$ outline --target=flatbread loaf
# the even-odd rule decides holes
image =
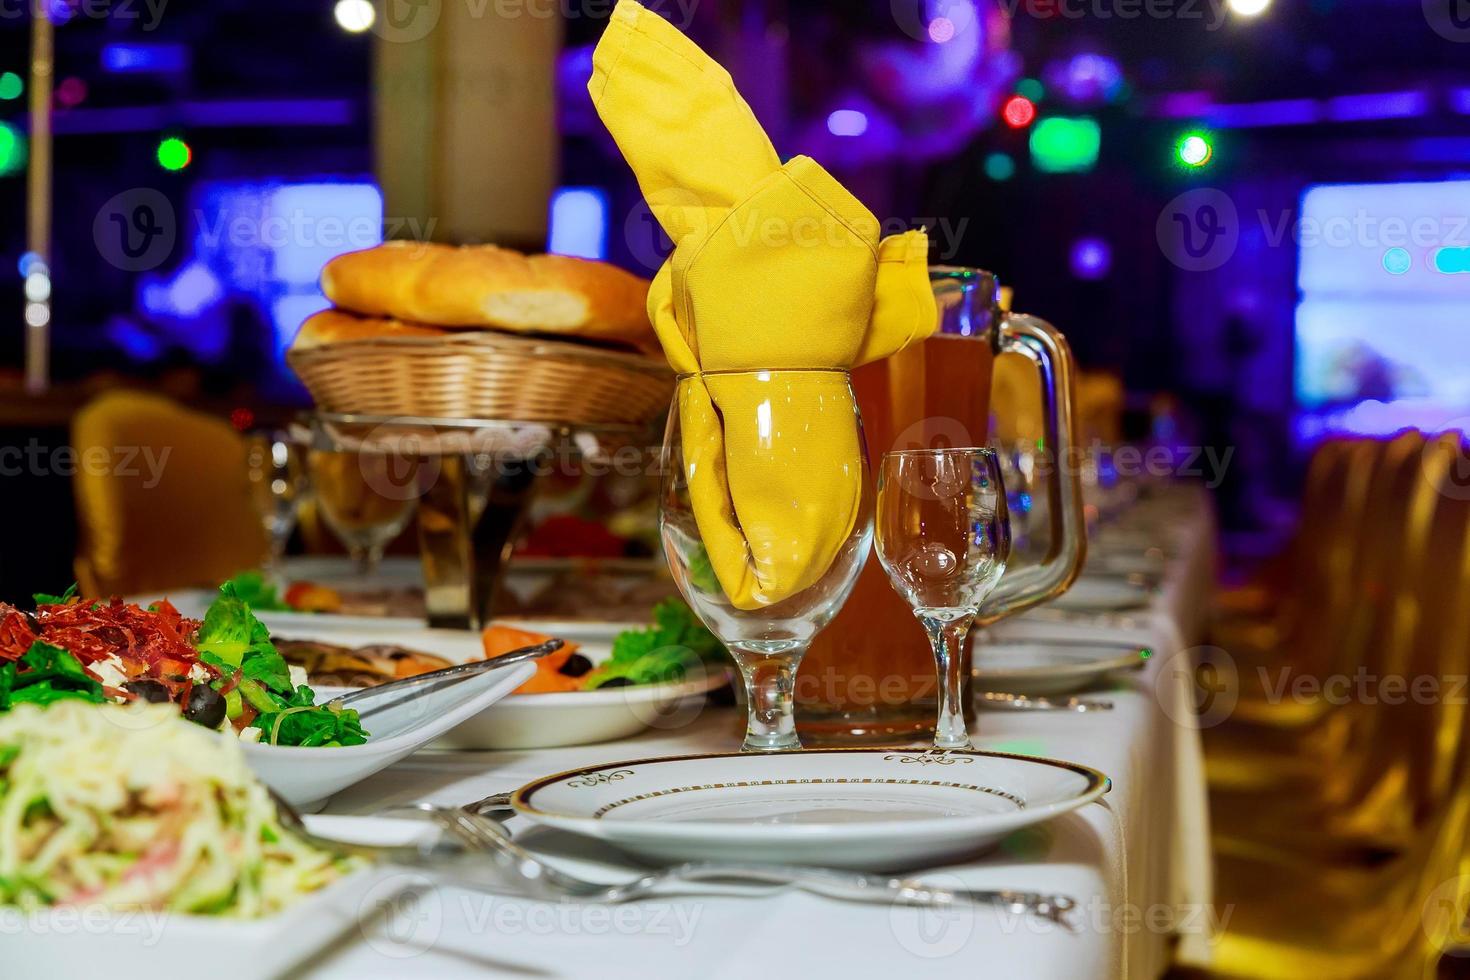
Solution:
[[[589,340],[628,344],[652,351],[658,346],[646,311],[648,282],[607,263],[557,255],[527,255],[492,245],[457,246],[397,241],[342,255],[328,262],[321,276],[323,292],[337,306],[356,313],[448,328],[490,328],[524,333],[563,334]]]

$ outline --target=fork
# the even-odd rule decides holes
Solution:
[[[1005,709],[1015,711],[1067,711],[1086,713],[1112,710],[1114,706],[1112,701],[1097,698],[1069,697],[1062,699],[1053,699],[1042,697],[1033,697],[1001,692],[984,692],[979,695],[980,707]]]
[[[763,864],[689,862],[649,873],[627,882],[609,884],[587,881],[550,866],[514,841],[498,822],[462,809],[423,803],[409,807],[429,815],[471,847],[495,857],[499,867],[533,899],[609,903],[632,901],[656,893],[666,885],[730,883],[757,886],[757,895],[789,886],[825,897],[870,904],[903,904],[929,907],[967,904],[998,908],[1016,914],[1031,914],[1070,929],[1068,914],[1077,904],[1066,896],[1007,890],[945,889],[923,884],[918,880],[813,867]]]

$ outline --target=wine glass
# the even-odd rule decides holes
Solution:
[[[301,447],[280,431],[252,432],[246,436],[246,473],[252,503],[267,535],[268,547],[264,572],[272,581],[279,573],[286,546],[297,522],[299,504],[310,490]]]
[[[374,573],[388,543],[400,534],[411,520],[419,494],[417,483],[418,461],[412,457],[386,453],[313,451],[308,457],[313,488],[322,518],[356,562],[360,575],[365,578]]]
[[[939,676],[939,708],[934,744],[940,750],[970,748],[964,700],[968,687],[963,650],[969,630],[984,601],[1001,579],[1010,551],[1010,534],[1006,497],[996,452],[985,448],[903,450],[885,454],[880,467],[875,535],[877,555],[895,590],[908,602],[931,641]]]
[[[840,370],[713,372],[679,378],[663,448],[660,528],[665,554],[678,587],[693,610],[730,651],[745,681],[748,709],[743,751],[777,751],[801,748],[795,727],[793,696],[797,667],[813,637],[832,620],[850,593],[869,553],[872,525],[872,504],[865,444],[848,374]],[[732,601],[718,572],[730,573],[730,558],[740,558],[739,534],[748,548],[778,564],[792,556],[830,555],[824,566],[798,560],[784,572],[806,574],[806,586],[775,601]],[[739,488],[733,506],[749,505],[753,512],[738,515],[723,512],[707,476],[722,473]],[[739,394],[719,404],[719,428],[686,428],[683,416],[709,421],[713,390]],[[751,569],[759,570],[761,558],[749,553]],[[807,452],[818,440],[825,452]]]

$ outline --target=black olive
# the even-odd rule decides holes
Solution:
[[[124,690],[137,696],[139,700],[151,703],[168,703],[171,699],[170,693],[167,687],[157,680],[146,678],[126,682],[123,686]]]
[[[632,682],[629,678],[621,676],[619,677],[614,677],[596,687],[600,689],[627,686],[631,686]]]
[[[592,662],[586,657],[580,654],[572,653],[559,669],[559,673],[571,677],[581,677],[590,671],[593,666]]]
[[[207,685],[196,683],[191,689],[183,713],[185,718],[210,729],[216,729],[223,723],[226,713],[226,703],[224,697]]]

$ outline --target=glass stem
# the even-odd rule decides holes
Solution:
[[[921,615],[920,620],[930,638],[938,670],[939,702],[934,744],[937,749],[968,749],[973,747],[969,737],[964,707],[969,688],[966,677],[962,676],[965,659],[963,655],[964,642],[974,618],[972,614],[944,620]]]
[[[807,647],[803,644],[781,643],[779,649],[759,649],[746,646],[732,647],[731,652],[743,676],[748,702],[747,732],[742,747],[742,751],[757,752],[781,751],[800,748],[794,717],[794,683],[798,667]]]

